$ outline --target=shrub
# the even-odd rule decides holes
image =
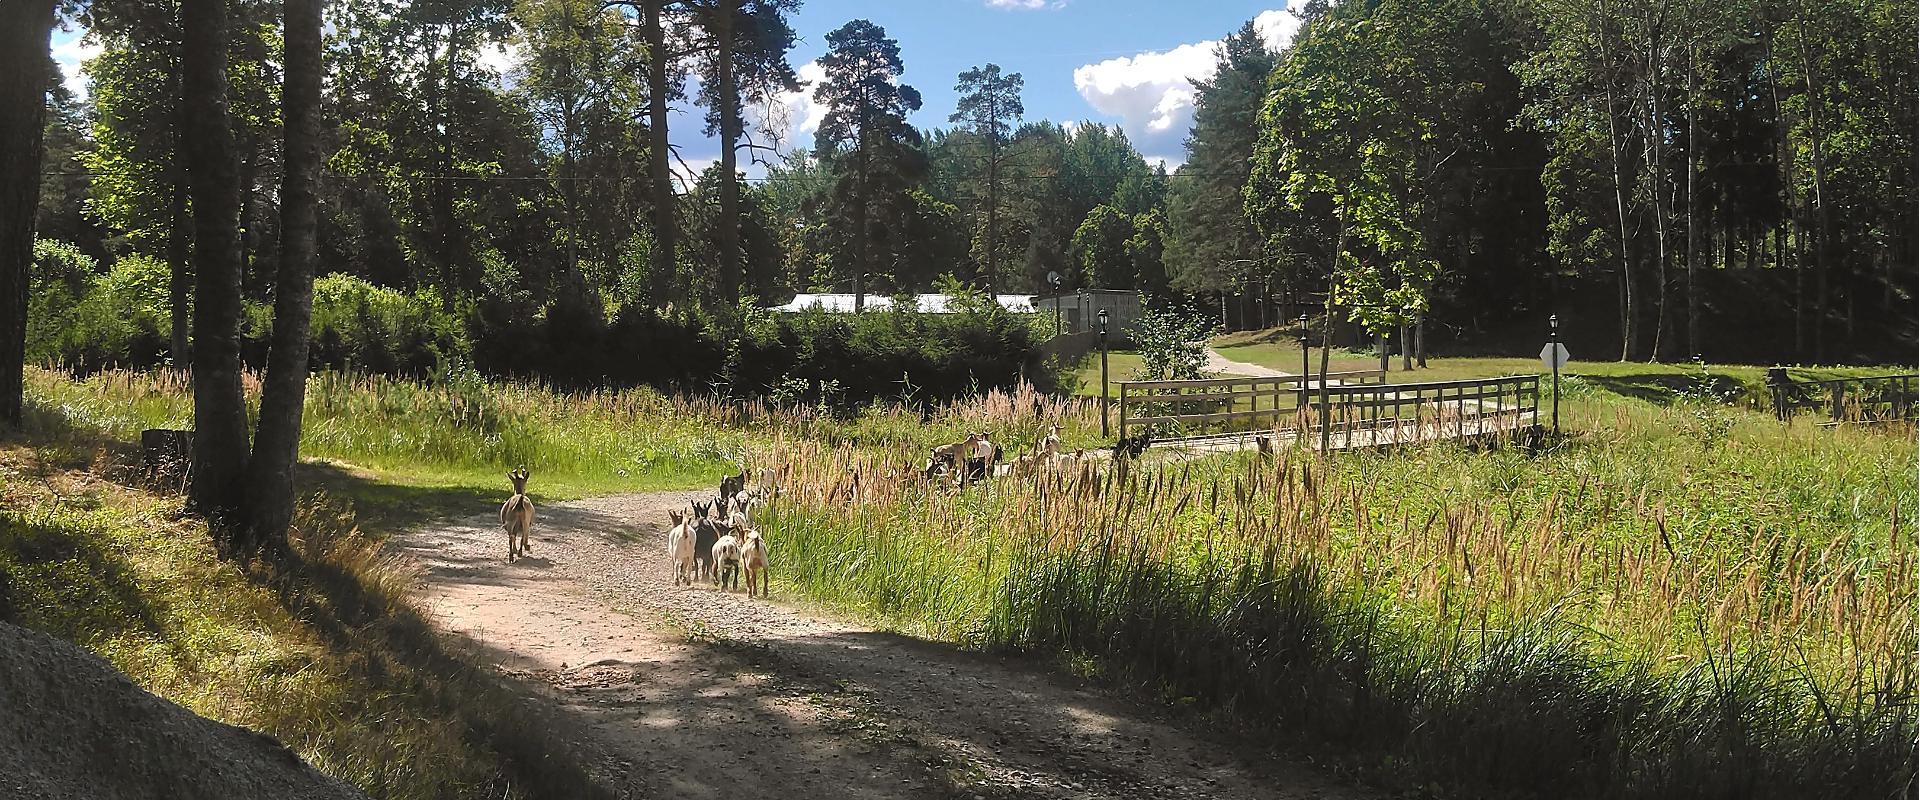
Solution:
[[[353,370],[418,377],[430,374],[447,359],[466,356],[472,352],[458,314],[447,308],[438,290],[427,286],[410,293],[378,286],[349,275],[331,274],[316,280],[314,288],[310,364],[315,369]]]
[[[95,261],[67,243],[42,240],[36,242],[33,274],[30,289],[27,358],[28,362],[56,364],[85,373],[116,367],[148,368],[167,359],[171,306],[169,295],[170,270],[167,265],[151,257],[137,254],[123,257],[102,273]]]

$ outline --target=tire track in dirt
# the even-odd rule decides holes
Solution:
[[[665,511],[684,507],[697,493],[649,493],[542,506],[529,557],[509,565],[496,514],[482,514],[397,535],[392,543],[423,566],[418,596],[442,629],[461,638],[545,709],[552,729],[586,759],[595,777],[618,797],[774,798],[1358,798],[1365,794],[1303,762],[1162,718],[1157,709],[1075,683],[1032,665],[817,616],[778,603],[783,585],[775,582],[775,603],[709,589],[668,586],[664,552]],[[779,531],[767,531],[779,576]]]

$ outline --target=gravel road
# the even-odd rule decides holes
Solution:
[[[559,734],[588,759],[595,776],[620,797],[726,798],[1359,798],[1365,794],[1306,763],[1166,715],[1137,699],[1084,686],[1019,658],[1004,659],[831,619],[783,604],[778,531],[765,531],[773,551],[774,594],[771,602],[706,587],[670,587],[663,552],[667,509],[684,507],[696,494],[654,492],[540,506],[530,557],[509,565],[496,511],[396,536],[395,543],[424,566],[418,593],[443,629],[466,639],[521,689],[547,702]]]

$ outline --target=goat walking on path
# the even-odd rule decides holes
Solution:
[[[716,585],[722,590],[739,588],[739,576],[741,564],[741,548],[738,540],[733,533],[729,532],[720,536],[712,548],[712,557],[716,574]]]
[[[768,551],[766,543],[757,530],[745,529],[745,540],[741,547],[741,561],[746,580],[748,598],[753,597],[757,588],[762,598],[768,597],[770,576]]]
[[[509,562],[530,551],[528,536],[536,518],[534,504],[526,495],[526,484],[531,474],[523,468],[510,472],[508,476],[513,486],[514,493],[501,507],[500,522],[507,535],[509,546]]]
[[[691,586],[696,569],[694,532],[685,514],[676,510],[670,510],[668,514],[672,526],[669,531],[667,549],[674,585],[682,585]]]

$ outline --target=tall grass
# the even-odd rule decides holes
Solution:
[[[1856,797],[1889,795],[1913,781],[1915,716],[1913,435],[1782,427],[1761,415],[1729,410],[1726,430],[1697,426],[1687,410],[1636,403],[1572,401],[1567,415],[1582,436],[1540,457],[1442,446],[1388,454],[1232,456],[1131,471],[1082,469],[1030,481],[1002,480],[961,493],[910,481],[867,481],[863,503],[845,502],[845,474],[892,475],[913,456],[781,441],[790,501],[765,521],[784,576],[804,591],[881,614],[940,637],[1087,659],[1115,677],[1349,751],[1412,786],[1436,782],[1465,791],[1594,796]]]

